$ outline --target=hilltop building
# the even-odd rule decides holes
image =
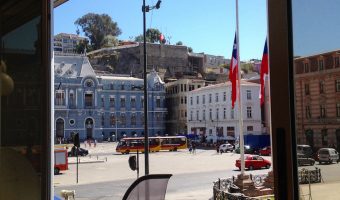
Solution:
[[[60,34],[55,35],[53,44],[54,52],[58,53],[62,53],[64,54],[68,53],[69,54],[73,54],[77,53],[76,50],[76,48],[80,41],[86,40],[86,38],[75,34],[62,33],[58,33]]]

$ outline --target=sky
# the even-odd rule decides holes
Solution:
[[[191,47],[195,53],[203,52],[207,54],[220,55],[230,59],[231,55],[236,27],[236,5],[235,0],[162,0],[161,7],[159,10],[153,10],[147,13],[146,28],[157,28],[165,35],[165,39],[170,40],[171,45],[181,40],[184,45]],[[90,12],[100,14],[104,13],[110,15],[113,20],[118,23],[118,27],[122,30],[122,34],[118,36],[118,39],[125,40],[131,39],[138,35],[142,34],[143,26],[142,0],[69,0],[69,1],[54,9],[54,34],[61,33],[76,33],[77,28],[74,24],[76,19]],[[244,61],[254,58],[258,60],[262,58],[264,44],[267,33],[267,23],[266,0],[239,0],[239,23],[240,59]],[[155,5],[158,0],[146,0],[146,5]]]
[[[340,23],[339,19],[340,15],[340,5],[339,0],[329,0],[325,1],[321,0],[310,0],[306,1],[293,1],[292,9],[293,23],[293,40],[294,56],[307,56],[329,51],[338,50],[340,49],[340,39],[339,35],[340,31]]]

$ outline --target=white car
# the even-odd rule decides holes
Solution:
[[[228,152],[228,151],[232,152],[234,150],[234,146],[228,143],[224,144],[221,144],[219,147],[219,151],[222,152]]]

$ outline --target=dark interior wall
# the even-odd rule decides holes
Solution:
[[[50,9],[48,1],[36,0],[2,0],[0,3],[0,38],[1,42],[0,51],[0,58],[7,67],[2,66],[1,73],[1,117],[0,149],[2,153],[0,155],[0,163],[4,163],[9,153],[15,159],[8,161],[11,166],[15,166],[17,170],[26,170],[33,179],[37,181],[36,185],[27,182],[26,185],[32,189],[32,195],[38,195],[35,199],[49,199],[50,195],[51,178],[50,167],[51,152],[50,133],[50,83],[51,79],[50,72],[50,29],[48,16]],[[18,193],[16,187],[10,188],[0,187],[0,199],[5,199],[8,195]],[[17,181],[23,183],[27,180],[18,173],[18,176],[7,184],[15,186]],[[0,169],[2,173],[8,171],[8,165],[1,164]],[[4,177],[1,172],[0,181],[1,185]],[[15,162],[25,163],[18,166]]]

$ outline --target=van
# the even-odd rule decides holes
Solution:
[[[338,163],[339,161],[339,154],[335,149],[331,148],[322,148],[318,150],[318,154],[319,164],[323,163],[323,162],[331,164],[331,163],[336,162]]]
[[[313,151],[311,147],[312,146],[306,145],[297,145],[297,153],[302,154],[306,157],[308,158],[312,158],[313,156]]]

